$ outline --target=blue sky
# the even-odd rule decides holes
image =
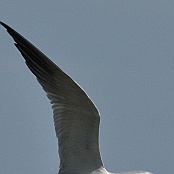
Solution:
[[[58,66],[80,84],[97,106],[101,114],[100,137],[100,144],[103,161],[107,169],[112,172],[116,172],[139,169],[151,171],[156,174],[173,173],[174,167],[174,73],[174,1],[166,1],[116,0],[60,1],[34,1],[18,0],[12,1],[0,0],[0,19],[15,29],[24,36],[55,62]],[[7,174],[40,173],[45,174],[58,172],[59,160],[57,152],[57,141],[54,130],[51,106],[42,89],[26,66],[22,57],[14,46],[11,38],[1,26],[0,31],[0,78],[1,82],[0,91],[0,173]]]

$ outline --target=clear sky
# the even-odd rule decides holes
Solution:
[[[107,169],[112,172],[140,169],[152,171],[156,174],[172,174],[174,170],[174,1],[130,0],[66,0],[47,1],[19,0],[12,1],[8,0],[0,0],[0,19],[18,31],[47,55],[63,70],[82,86],[97,106],[101,114],[100,137],[100,144],[103,161]],[[1,26],[0,31],[0,99],[0,174],[40,174],[54,174],[58,173],[59,160],[57,152],[57,141],[54,130],[51,106],[41,87],[26,66],[22,57],[13,44],[12,39]]]

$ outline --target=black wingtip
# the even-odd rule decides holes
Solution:
[[[16,31],[14,30],[9,26],[1,21],[0,20],[0,24],[5,28],[6,28],[8,33],[12,36],[12,33]]]
[[[17,36],[24,38],[22,36],[9,26],[3,22],[1,21],[0,20],[0,25],[2,25],[5,29],[6,27],[7,32],[12,36],[15,41],[16,41]]]
[[[0,20],[0,24],[7,29],[10,28],[9,26],[1,21]]]

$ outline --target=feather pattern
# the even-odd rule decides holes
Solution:
[[[76,82],[66,74],[54,63],[45,55],[32,44],[17,32],[1,21],[0,24],[6,28],[8,33],[12,36],[15,42],[15,45],[19,51],[20,51],[26,62],[26,64],[31,71],[36,77],[38,81],[43,88],[51,102],[53,111],[54,123],[55,127],[56,135],[58,139],[59,148],[60,164],[59,174],[106,174],[108,173],[104,167],[100,155],[98,138],[100,117],[99,113],[96,107],[88,96]],[[151,174],[148,172],[144,172],[137,171],[133,172],[122,173],[124,174]]]

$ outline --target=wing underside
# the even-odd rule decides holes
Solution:
[[[15,45],[21,53],[25,60],[28,67],[35,76],[45,91],[52,104],[53,112],[56,134],[58,138],[59,142],[60,168],[60,170],[64,170],[67,165],[72,166],[76,166],[76,163],[86,163],[86,168],[93,166],[91,170],[102,165],[98,144],[98,139],[99,121],[100,119],[99,114],[96,108],[85,92],[66,74],[45,55],[32,44],[17,32],[7,25],[1,22],[2,25],[6,28],[8,33],[12,36],[15,42]],[[79,165],[76,167],[79,168]]]

